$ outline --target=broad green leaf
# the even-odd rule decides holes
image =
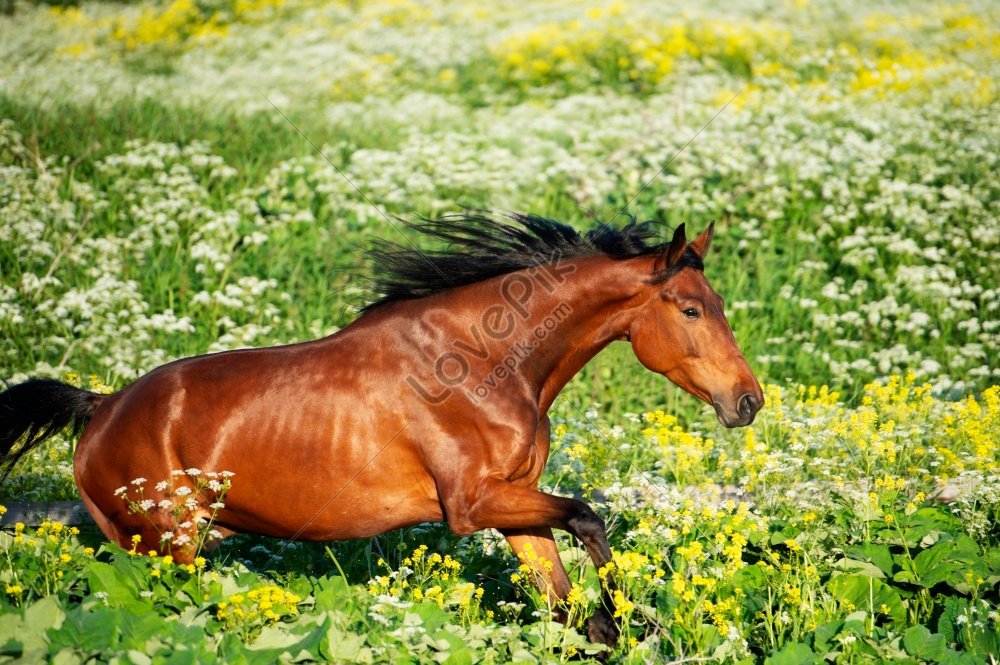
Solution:
[[[0,613],[0,656],[16,656],[20,655],[23,649],[23,641],[25,638],[22,627],[22,618],[15,612]]]
[[[49,629],[58,629],[62,624],[65,618],[65,612],[59,604],[59,600],[54,596],[47,596],[26,608],[24,612],[24,630],[22,637],[24,650],[43,649],[47,647],[49,641],[46,634]]]
[[[949,560],[949,555],[955,550],[955,544],[951,542],[940,542],[914,556],[913,564],[916,577],[916,583],[926,588],[930,588],[947,579],[956,569],[957,563]]]
[[[958,641],[957,634],[957,627],[961,625],[956,623],[957,618],[962,615],[967,610],[968,604],[965,599],[951,596],[944,599],[943,608],[938,618],[937,627],[937,632],[941,633],[946,639],[948,643],[953,643]]]
[[[539,662],[537,657],[528,649],[521,645],[511,645],[511,663],[528,664],[533,664]]]
[[[895,580],[911,582],[929,589],[943,582],[963,593],[967,593],[978,579],[987,579],[990,570],[978,553],[978,548],[973,541],[964,537],[955,541],[941,542],[917,554],[914,558],[912,568],[915,579],[900,577]]]
[[[1000,575],[1000,548],[994,547],[988,550],[984,558],[984,559],[992,574],[996,574]]]
[[[296,631],[294,626],[279,623],[264,627],[259,636],[248,649],[254,656],[255,660],[266,655],[280,654],[284,662],[300,662],[322,660],[320,652],[321,642],[326,636],[328,625],[324,624],[304,634]]]
[[[349,588],[341,577],[321,577],[316,583],[311,592],[315,599],[315,607],[317,611],[340,610],[352,603],[352,595]]]
[[[906,617],[906,612],[898,593],[892,588],[878,579],[861,575],[844,575],[831,578],[826,586],[834,596],[840,600],[850,602],[855,607],[870,612],[883,613],[896,622],[903,622]]]
[[[274,624],[263,628],[258,636],[248,648],[254,651],[258,651],[272,649],[277,649],[288,650],[292,645],[296,645],[302,640],[302,636],[289,631],[287,627],[282,624]]]
[[[423,624],[428,633],[432,632],[451,622],[451,618],[449,614],[439,607],[433,602],[429,601],[425,601],[413,607],[414,613],[422,619]]]
[[[67,613],[66,618],[60,630],[52,633],[50,639],[54,647],[71,647],[79,651],[101,653],[118,645],[118,639],[122,634],[125,614],[119,609],[100,606],[90,610],[78,608]]]
[[[907,629],[903,636],[903,644],[908,654],[917,658],[939,662],[946,656],[946,641],[944,635],[933,633],[923,625],[917,625]]]
[[[62,649],[46,660],[38,662],[45,662],[49,665],[77,665],[80,661],[80,656],[74,651],[70,649]],[[27,665],[33,661],[26,659],[23,661]]]
[[[969,653],[956,651],[951,649],[947,649],[944,658],[940,661],[941,665],[983,665],[984,662],[989,662],[976,658]]]
[[[127,662],[137,665],[152,665],[152,658],[144,652],[133,649],[127,652]]]
[[[152,609],[150,602],[139,598],[137,586],[133,580],[117,566],[101,562],[94,562],[89,565],[89,581],[92,594],[107,594],[104,599],[110,607],[115,607],[124,609],[135,614],[147,612]]]
[[[825,654],[833,648],[832,640],[839,634],[844,624],[843,620],[835,620],[818,626],[813,632],[813,647],[816,652],[821,655]]]
[[[870,562],[847,558],[842,558],[832,565],[832,575],[857,574],[877,578],[885,578],[885,574],[882,569]]]
[[[849,548],[846,553],[851,559],[869,562],[875,565],[886,575],[891,575],[893,571],[893,557],[887,545],[872,543],[865,543]]]
[[[325,659],[336,662],[370,662],[371,655],[365,644],[367,637],[366,633],[357,634],[345,631],[331,622],[327,630],[325,640],[321,645],[321,652]]]
[[[792,643],[787,645],[764,660],[765,665],[800,665],[817,664],[822,663],[823,659],[815,654],[811,648],[807,645],[802,643]]]
[[[995,631],[991,629],[990,624],[985,624],[981,626],[973,625],[968,632],[962,635],[962,643],[966,645],[970,651],[982,656],[995,656],[1000,655],[1000,638]]]

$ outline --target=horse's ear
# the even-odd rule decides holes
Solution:
[[[654,265],[654,271],[660,271],[673,267],[680,259],[687,246],[684,224],[680,224],[675,230],[670,244],[657,259]]]
[[[714,221],[709,224],[707,229],[698,236],[695,240],[690,243],[690,247],[700,258],[704,259],[709,250],[714,234]]]

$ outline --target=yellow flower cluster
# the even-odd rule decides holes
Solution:
[[[462,564],[448,554],[428,553],[427,545],[420,545],[408,556],[403,559],[399,570],[393,570],[383,559],[379,559],[378,565],[386,570],[386,574],[376,576],[368,582],[368,592],[375,597],[385,595],[415,602],[432,601],[441,608],[454,607],[460,611],[463,621],[471,621],[479,612],[479,603],[484,595],[484,590],[471,582],[462,582],[460,576]]]
[[[509,36],[494,46],[493,51],[501,75],[511,83],[526,87],[561,83],[579,87],[600,83],[628,83],[640,89],[653,88],[673,71],[677,62],[685,58],[710,58],[735,71],[749,73],[751,63],[758,54],[779,53],[791,40],[790,34],[765,22],[732,22],[704,19],[688,22],[664,21],[660,18],[639,13],[621,1],[606,8],[592,8],[578,19],[562,22],[548,22]]]
[[[164,6],[147,6],[137,15],[124,14],[108,18],[91,18],[81,9],[74,7],[56,7],[51,10],[59,26],[73,29],[74,34],[89,33],[94,43],[74,43],[60,49],[60,54],[79,57],[93,53],[95,43],[106,42],[119,47],[127,52],[150,48],[173,49],[200,41],[225,37],[230,24],[254,22],[260,16],[266,16],[283,5],[286,0],[226,0],[208,5],[190,0],[172,0]]]
[[[742,609],[735,595],[730,597],[715,600],[709,599],[705,599],[704,604],[704,612],[709,615],[711,621],[719,630],[723,634],[727,633],[730,628],[737,620],[741,613]]]
[[[42,544],[57,545],[61,548],[70,546],[66,541],[69,536],[77,536],[80,532],[77,527],[68,527],[61,523],[50,521],[43,521],[35,531],[32,537],[26,535],[26,528],[24,523],[19,522],[15,524],[15,533],[14,542],[24,542],[29,545]]]
[[[66,382],[77,387],[83,388],[101,394],[111,394],[115,390],[106,383],[98,376],[94,374],[89,374],[86,386],[82,378],[78,372],[67,372],[64,378]],[[76,8],[68,8],[67,10],[72,9]]]
[[[679,484],[683,484],[704,480],[707,469],[707,459],[715,444],[714,440],[704,438],[686,431],[679,425],[676,417],[659,410],[645,414],[645,419],[651,426],[642,431],[643,436],[657,443],[660,449],[664,466],[671,474],[674,481]]]
[[[461,563],[449,555],[442,555],[436,552],[426,555],[428,549],[426,545],[420,545],[410,557],[404,558],[402,566],[412,566],[414,570],[414,576],[421,581],[435,579],[443,581],[454,579],[461,570]]]
[[[0,559],[0,583],[4,584],[11,601],[17,603],[51,594],[58,588],[64,578],[70,579],[94,556],[94,548],[81,546],[77,538],[80,532],[78,528],[51,521],[44,521],[33,531],[22,522],[14,523],[12,531],[0,532],[0,550],[5,554]],[[6,507],[0,504],[0,516],[6,513]]]
[[[840,391],[832,391],[826,384],[819,387],[813,386],[797,386],[797,394],[796,409],[800,411],[811,411],[818,408],[825,409],[837,406],[841,395]],[[781,390],[779,386],[769,386],[775,404],[781,404]]]
[[[751,513],[748,504],[729,502],[720,508],[705,508],[695,512],[692,505],[685,505],[678,515],[668,515],[667,519],[673,523],[688,524],[687,532],[673,551],[673,564],[668,587],[679,603],[672,615],[673,621],[686,626],[698,626],[708,620],[721,629],[726,630],[736,622],[740,609],[735,598],[740,594],[737,584],[739,572],[748,565],[744,559],[744,551],[749,542],[766,533],[768,528],[761,518]]]
[[[994,470],[998,467],[996,461],[1000,439],[1000,386],[994,386],[982,392],[981,403],[971,396],[955,405],[952,414],[945,421],[945,431],[948,436],[953,437],[955,446],[972,452],[973,467],[984,470]]]
[[[546,573],[552,572],[555,563],[547,559],[538,555],[535,551],[532,545],[529,543],[524,545],[519,555],[521,563],[519,567],[519,573],[528,574],[536,571]],[[512,576],[512,581],[517,581]]]
[[[973,95],[955,101],[980,107],[990,103],[997,97],[994,81],[963,62],[964,53],[988,54],[994,59],[1000,56],[1000,33],[963,4],[945,4],[928,9],[927,13],[895,15],[883,12],[874,12],[861,18],[855,45],[842,45],[851,55],[843,67],[854,76],[850,89],[856,92],[870,92],[883,99],[891,94],[916,90],[929,91],[944,81],[956,78],[972,81],[977,84]]]
[[[193,32],[211,26],[214,31],[215,20],[212,16],[206,21],[202,16],[198,5],[192,0],[174,0],[164,9],[159,11],[151,7],[145,8],[138,18],[126,25],[123,21],[110,36],[112,40],[121,44],[127,51],[150,45],[165,46],[173,46],[187,39]]]
[[[380,27],[402,27],[430,20],[433,16],[431,11],[423,4],[410,0],[389,0],[379,3],[364,3],[361,7],[361,19],[358,27],[369,25],[373,23]]]
[[[242,593],[233,594],[217,605],[216,618],[225,624],[227,629],[237,628],[243,630],[271,624],[281,620],[295,618],[298,614],[298,603],[302,601],[299,596],[273,585],[267,585]]]
[[[970,396],[957,403],[936,399],[929,384],[919,383],[912,374],[866,384],[858,408],[848,408],[838,401],[840,395],[823,388],[799,388],[795,403],[783,400],[779,389],[767,386],[768,402],[758,416],[758,425],[744,432],[745,442],[740,461],[743,485],[749,489],[795,482],[797,467],[782,463],[781,454],[772,451],[794,445],[810,448],[810,456],[843,466],[847,473],[838,480],[843,483],[852,477],[871,482],[883,506],[907,489],[911,491],[931,490],[935,485],[968,470],[992,471],[999,468],[997,443],[1000,439],[1000,387],[988,388],[980,397]]]

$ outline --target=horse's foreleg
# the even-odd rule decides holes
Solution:
[[[507,529],[502,531],[515,554],[522,563],[531,567],[534,573],[536,585],[540,591],[546,594],[550,605],[560,612],[559,605],[570,593],[571,583],[562,562],[551,528],[540,527],[523,529]]]
[[[503,531],[548,529],[557,528],[571,533],[584,545],[598,571],[613,560],[603,520],[588,506],[579,500],[553,496],[531,488],[521,486],[496,478],[482,481],[467,493],[459,492],[443,494],[446,515],[450,528],[459,535],[465,535],[487,528],[495,528]],[[618,632],[608,608],[613,611],[613,584],[608,578],[602,582],[604,606],[588,621],[588,634],[592,642],[613,645],[617,640]],[[553,567],[558,561],[557,552]]]

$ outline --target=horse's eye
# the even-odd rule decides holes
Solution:
[[[698,309],[693,307],[690,307],[682,311],[685,317],[691,319],[696,319],[700,317],[700,313]]]

